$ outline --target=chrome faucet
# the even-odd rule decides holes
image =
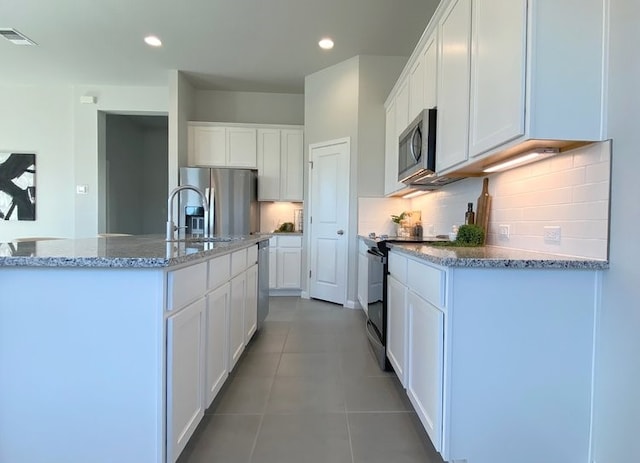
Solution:
[[[191,190],[199,194],[201,198],[203,209],[204,207],[204,233],[206,237],[209,233],[209,227],[208,220],[209,208],[208,201],[202,190],[192,185],[184,185],[177,187],[170,192],[168,199],[166,231],[166,241],[174,241],[174,234],[178,229],[174,223],[173,214],[173,200],[178,193],[185,190]]]

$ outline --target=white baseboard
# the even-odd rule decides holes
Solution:
[[[269,296],[286,296],[297,297],[301,296],[301,290],[289,289],[270,289],[269,292]]]
[[[353,300],[347,300],[344,305],[344,307],[351,309],[358,309],[360,308],[359,304],[355,303],[357,302]]]
[[[300,295],[301,298],[304,299],[308,299],[306,300],[310,299],[309,293],[306,291],[302,291]]]

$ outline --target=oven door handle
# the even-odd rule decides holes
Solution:
[[[382,264],[386,264],[386,256],[382,253],[378,251],[378,252],[375,251],[371,249],[367,249],[367,256],[368,258],[376,261]]]

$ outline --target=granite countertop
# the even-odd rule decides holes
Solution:
[[[609,261],[518,250],[493,246],[471,247],[451,247],[431,246],[427,243],[417,244],[401,244],[396,243],[388,245],[395,250],[445,267],[490,268],[554,269],[583,269],[594,270],[609,269]]]
[[[227,253],[269,239],[270,234],[260,235],[221,237],[211,242],[178,241],[166,242],[163,235],[149,235],[87,238],[83,239],[54,240],[0,243],[0,267],[53,267],[118,268],[155,268],[168,267]]]

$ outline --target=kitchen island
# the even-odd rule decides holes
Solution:
[[[0,462],[143,462],[156,463],[174,462],[256,330],[257,266],[257,244],[270,236],[222,238],[212,241],[165,241],[161,235],[8,243],[0,245]]]
[[[433,246],[428,244],[390,244],[389,261],[387,354],[436,449],[446,461],[467,461],[471,463],[542,462],[591,462],[592,414],[595,333],[597,328],[602,271],[608,268],[608,261],[514,250],[490,246],[471,248]]]

